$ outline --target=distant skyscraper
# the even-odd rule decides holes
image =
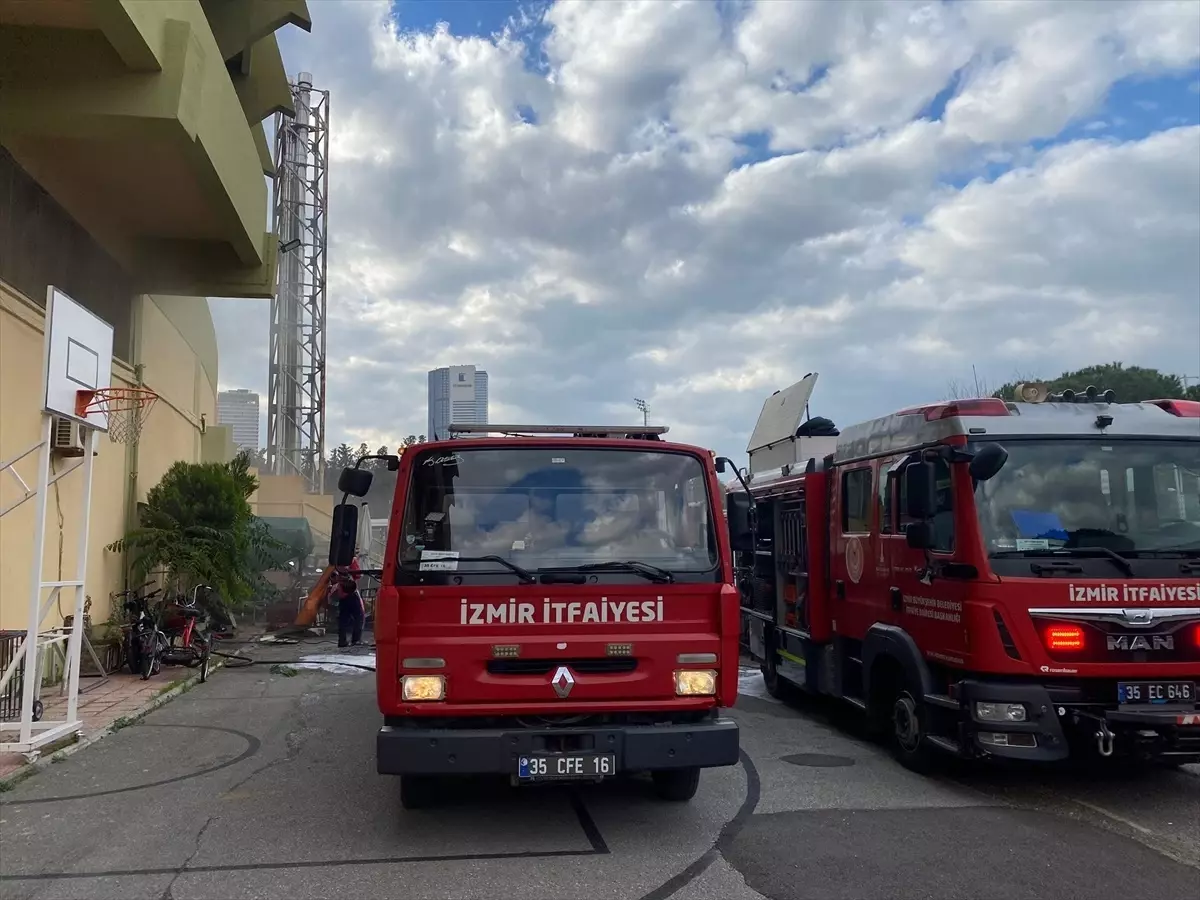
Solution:
[[[257,393],[243,389],[219,392],[217,400],[217,416],[218,424],[231,426],[233,442],[240,448],[256,450],[260,449],[260,397]]]
[[[430,440],[447,438],[450,424],[483,424],[488,422],[488,373],[471,365],[438,368],[428,373],[428,413],[427,436]]]

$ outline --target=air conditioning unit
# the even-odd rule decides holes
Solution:
[[[64,417],[54,416],[52,422],[50,445],[50,449],[54,452],[64,456],[82,456],[85,451],[85,444],[81,425],[73,420]]]

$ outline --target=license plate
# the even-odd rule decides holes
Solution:
[[[1194,682],[1170,681],[1158,681],[1154,682],[1118,682],[1118,703],[1122,705],[1187,705],[1194,704],[1196,700],[1196,691]]]
[[[602,778],[616,774],[615,755],[610,753],[564,753],[522,756],[518,758],[518,778],[524,780],[570,780]]]

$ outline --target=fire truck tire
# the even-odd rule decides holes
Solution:
[[[935,751],[925,739],[928,720],[928,712],[923,702],[916,698],[906,689],[901,689],[896,696],[892,708],[892,735],[890,743],[893,755],[906,768],[920,774],[929,774],[935,766]]]
[[[437,783],[431,777],[412,775],[401,775],[400,780],[400,796],[402,808],[412,810],[423,809],[435,805],[437,797]]]
[[[784,699],[785,685],[780,678],[774,657],[774,650],[767,649],[767,655],[760,667],[763,676],[765,688],[770,696],[776,699]]]
[[[652,780],[656,793],[660,799],[671,802],[687,802],[694,797],[698,789],[701,769],[698,767],[676,769],[656,770],[651,773]]]

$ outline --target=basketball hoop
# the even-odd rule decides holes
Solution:
[[[76,414],[84,418],[97,413],[106,414],[108,421],[108,435],[112,441],[126,444],[136,441],[140,435],[147,415],[159,396],[155,392],[146,388],[111,388],[95,390],[79,390],[76,396]]]

